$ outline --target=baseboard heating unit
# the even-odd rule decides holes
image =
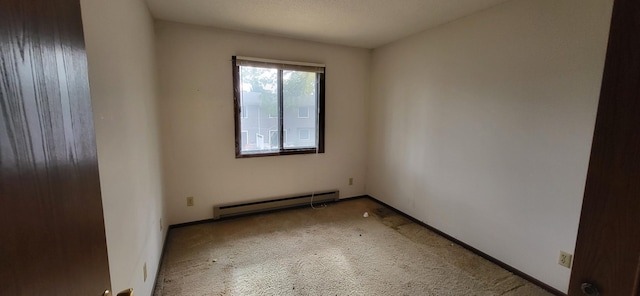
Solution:
[[[325,191],[312,193],[298,194],[290,196],[285,196],[236,204],[231,204],[214,206],[213,213],[214,219],[218,219],[222,218],[235,216],[286,208],[295,207],[306,205],[310,205],[312,200],[314,205],[316,204],[337,201],[339,198],[339,190],[334,190],[332,191]]]

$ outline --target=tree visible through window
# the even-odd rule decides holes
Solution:
[[[236,122],[236,157],[262,156],[324,152],[324,65],[306,63],[288,62],[253,58],[233,57],[233,64]],[[244,137],[241,132],[249,133]]]

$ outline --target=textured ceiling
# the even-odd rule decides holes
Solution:
[[[277,36],[366,48],[374,48],[503,2],[507,0],[146,0],[154,17],[159,19]]]

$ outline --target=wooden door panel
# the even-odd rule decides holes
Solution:
[[[592,283],[597,287],[602,295],[637,295],[639,262],[640,256],[640,1],[636,0],[615,0],[607,54],[589,167],[569,291],[569,295],[583,295],[581,284],[587,282]]]
[[[94,132],[79,0],[1,0],[0,8],[0,151],[0,295],[101,295],[110,285]]]

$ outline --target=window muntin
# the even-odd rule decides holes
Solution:
[[[294,63],[260,59],[233,57],[233,65],[236,120],[236,157],[264,156],[324,152],[324,68],[306,63]],[[287,130],[295,132],[293,137],[287,137]],[[245,112],[250,110],[251,115],[246,117]],[[284,141],[279,140],[284,137]]]

